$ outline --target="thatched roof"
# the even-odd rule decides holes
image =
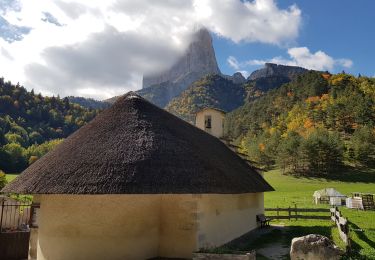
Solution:
[[[150,103],[134,93],[130,92],[122,97],[111,107],[100,114],[88,124],[77,131],[46,155],[34,163],[12,182],[1,191],[25,194],[147,194],[222,193],[227,194],[271,191],[273,188],[256,172],[249,167],[246,162],[228,148],[218,139]]]

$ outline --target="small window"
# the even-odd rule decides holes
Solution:
[[[205,128],[207,129],[211,129],[211,115],[206,115],[205,118]]]

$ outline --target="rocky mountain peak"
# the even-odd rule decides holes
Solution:
[[[167,82],[175,83],[183,79],[188,85],[198,79],[208,74],[220,74],[220,71],[218,67],[212,43],[212,39],[208,29],[202,28],[195,33],[192,41],[183,56],[168,70],[162,73],[155,75],[144,75],[143,82],[143,88],[147,88],[151,86]],[[191,79],[186,81],[186,76],[193,75]]]
[[[242,84],[246,82],[246,80],[244,76],[239,72],[237,72],[233,74],[232,79],[235,84]]]
[[[246,82],[246,78],[240,73],[242,72],[235,72],[232,76],[226,75],[221,74],[223,75],[221,75],[222,77],[231,81],[235,84],[244,84]]]
[[[269,77],[274,76],[278,76],[285,77],[291,79],[297,75],[305,72],[309,70],[306,69],[301,67],[295,66],[280,65],[272,63],[265,63],[265,64],[264,68],[255,71],[249,76],[248,80],[255,80],[261,78]]]

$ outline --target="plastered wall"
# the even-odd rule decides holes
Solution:
[[[210,194],[202,195],[199,203],[198,212],[198,247],[200,248],[215,247],[226,243],[240,236],[257,227],[256,215],[264,212],[264,202],[263,193],[249,193],[245,194],[225,195]]]
[[[158,252],[159,224],[159,197],[143,195],[83,195],[79,196],[69,195],[44,195],[41,199],[41,204],[37,260],[62,260],[129,259],[145,259],[156,256]]]
[[[195,125],[199,128],[206,131],[214,136],[219,138],[223,136],[223,131],[224,131],[223,127],[224,115],[223,113],[214,109],[204,109],[196,114],[196,121]],[[205,129],[205,116],[208,116],[206,115],[211,115],[211,129]]]
[[[176,195],[171,194],[161,195],[42,195],[39,199],[41,204],[39,224],[37,259],[42,260],[109,259],[145,259],[159,256],[164,257],[192,258],[192,253],[200,248],[220,245],[238,237],[256,227],[256,220],[255,215],[263,212],[263,193],[249,194],[224,195],[214,194],[194,195],[190,194]]]
[[[192,195],[161,195],[160,233],[159,250],[159,256],[171,258],[191,258],[193,252],[198,248],[197,239],[197,218],[198,200]]]

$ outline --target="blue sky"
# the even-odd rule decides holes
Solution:
[[[375,25],[375,1],[371,0],[352,1],[348,0],[306,0],[300,1],[284,0],[276,2],[280,8],[286,8],[294,3],[302,10],[302,22],[299,34],[297,38],[286,46],[279,46],[274,44],[256,43],[246,43],[236,44],[231,41],[214,35],[214,46],[220,68],[225,73],[231,74],[237,70],[229,66],[227,60],[228,56],[234,56],[240,61],[245,61],[255,59],[266,60],[279,56],[288,59],[287,48],[305,46],[312,52],[321,51],[334,58],[344,58],[349,59],[353,62],[350,68],[335,65],[331,72],[340,72],[344,70],[349,73],[371,76],[375,76],[375,31],[373,26]],[[251,65],[241,69],[252,71],[262,66],[260,65]]]
[[[141,88],[143,74],[160,72],[173,65],[184,52],[191,41],[194,31],[201,26],[206,27],[213,34],[213,42],[219,66],[223,73],[230,74],[240,70],[245,76],[263,66],[264,62],[301,66],[309,69],[328,70],[334,73],[344,70],[349,73],[375,76],[374,59],[375,33],[373,27],[375,23],[375,0],[352,1],[346,0],[185,0],[165,0],[161,1],[149,0],[49,0],[41,1],[19,0],[0,0],[0,76],[46,95],[72,95],[103,99]]]

